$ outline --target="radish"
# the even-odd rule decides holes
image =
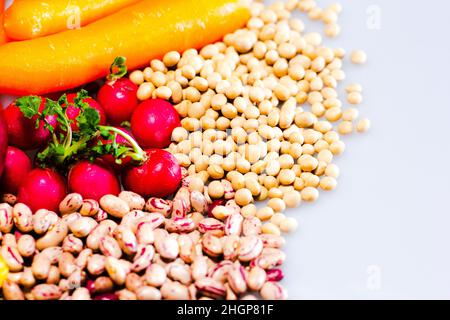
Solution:
[[[56,172],[50,169],[44,169],[38,168],[29,172],[19,188],[18,195],[18,201],[29,206],[31,210],[35,212],[40,209],[45,209],[57,212],[61,201],[62,201],[67,194],[67,190],[65,182],[62,176]]]
[[[78,95],[76,93],[72,93],[67,95],[67,100],[69,104],[66,108],[65,112],[67,116],[71,122],[71,127],[73,131],[78,131],[78,127],[77,118],[80,113],[80,109],[74,105],[75,99]],[[96,110],[99,114],[100,118],[99,125],[106,125],[106,116],[105,112],[101,106],[98,102],[91,98],[86,98],[81,101],[87,104],[92,108]]]
[[[129,164],[132,159],[130,156],[121,159],[121,163],[119,164],[114,156],[110,154],[108,154],[101,157],[101,159],[107,164],[115,171],[117,172]],[[131,145],[130,141],[125,138],[124,136],[117,134],[115,139],[115,143],[120,146],[126,146],[131,147]],[[101,137],[97,140],[103,145],[109,144],[113,143],[113,140],[107,140]],[[131,136],[131,133],[129,129],[121,127],[115,127],[118,129]]]
[[[4,169],[6,153],[8,144],[8,140],[7,125],[4,119],[2,106],[0,104],[0,177]]]
[[[109,122],[113,125],[120,125],[124,122],[129,121],[134,111],[138,105],[137,93],[138,87],[127,78],[121,78],[128,72],[125,65],[126,59],[123,57],[117,57],[111,66],[110,73],[108,80],[101,88],[98,93],[97,99],[104,109]]]
[[[68,183],[70,192],[79,193],[86,199],[100,200],[101,197],[108,194],[118,195],[121,190],[119,181],[113,170],[99,161],[92,163],[88,161],[80,161],[71,168],[68,177]]]
[[[126,190],[132,191],[146,197],[165,197],[175,192],[179,187],[181,180],[181,168],[174,156],[165,150],[155,149],[146,150],[148,158],[144,164],[140,166],[127,168],[123,175],[123,183]]]
[[[7,148],[7,152],[5,164],[5,171],[1,177],[0,182],[0,190],[6,193],[16,194],[22,182],[24,181],[28,174],[32,169],[32,164],[30,159],[24,151],[14,147],[10,146]]]
[[[36,121],[37,117],[33,117],[30,119],[26,118],[19,108],[13,102],[5,109],[4,116],[7,123],[8,131],[9,144],[25,150],[30,150],[39,148],[49,141],[51,134],[49,130],[44,127],[44,121],[39,121],[39,127],[36,129]],[[53,128],[57,128],[57,121],[55,115],[45,117],[45,119]],[[40,111],[45,108],[45,99],[40,98],[42,101],[39,107]]]
[[[150,99],[141,103],[133,114],[131,121],[131,127],[134,136],[140,145],[145,148],[165,148],[169,146],[171,139],[172,131],[177,127],[181,126],[179,115],[171,103],[161,99]]]

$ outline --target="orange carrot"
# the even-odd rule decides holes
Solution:
[[[5,6],[5,0],[0,0],[0,45],[1,45],[7,42],[7,38],[4,29],[3,24],[4,16],[3,18],[4,13],[3,13]]]
[[[53,34],[70,29],[76,29],[109,15],[127,6],[134,4],[141,0],[33,0],[19,1],[15,0],[5,13],[4,25],[6,34],[10,39],[17,40],[26,40]]]
[[[250,16],[249,9],[238,0],[144,0],[136,4],[78,30],[72,30],[49,36],[26,41],[8,43],[0,47],[0,93],[21,94],[41,94],[69,89],[105,76],[112,61],[118,56],[125,56],[130,70],[146,65],[151,59],[159,57],[172,50],[181,51],[194,47],[198,48],[220,39],[225,35],[244,25]]]

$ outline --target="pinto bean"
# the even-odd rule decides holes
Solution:
[[[75,212],[79,210],[83,203],[83,199],[81,195],[77,193],[71,193],[66,196],[61,203],[60,202],[59,209],[60,213],[64,216]]]
[[[126,202],[131,210],[143,210],[145,206],[145,199],[143,198],[138,194],[133,192],[127,191],[123,191],[119,194],[119,198]]]
[[[19,239],[17,243],[17,248],[21,256],[26,258],[30,257],[35,253],[36,247],[36,243],[34,239],[31,235],[25,234],[19,238]]]
[[[130,210],[130,208],[128,204],[120,198],[113,195],[104,195],[100,200],[100,204],[103,210],[104,210],[109,214],[114,217],[119,218],[123,218]]]
[[[44,236],[37,240],[36,245],[37,250],[42,250],[49,247],[58,246],[64,239],[67,236],[68,232],[68,228],[66,223],[61,220],[59,220]]]
[[[19,231],[24,232],[22,233],[27,233],[33,230],[33,215],[31,210],[27,205],[20,203],[18,203],[14,206],[13,211],[13,217],[15,225]]]

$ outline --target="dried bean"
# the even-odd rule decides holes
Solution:
[[[105,265],[106,257],[102,255],[98,254],[94,254],[88,258],[87,267],[87,269],[91,275],[97,276],[101,274],[105,271]]]
[[[92,256],[93,253],[91,249],[87,248],[81,251],[75,261],[75,263],[78,267],[82,269],[86,268],[89,257]]]
[[[133,260],[133,263],[131,269],[135,272],[139,272],[145,269],[150,265],[155,253],[155,248],[151,245],[147,245],[143,246],[139,246],[139,247],[135,256]]]
[[[36,244],[34,239],[31,235],[25,234],[20,237],[17,243],[17,248],[21,256],[27,258],[32,256],[35,252],[36,248]]]
[[[90,233],[98,224],[93,218],[89,217],[81,217],[75,221],[70,224],[70,230],[75,236],[79,238],[83,238],[89,235]]]
[[[126,289],[131,290],[129,291],[136,292],[140,287],[144,286],[144,282],[143,281],[139,275],[135,273],[130,273],[126,276],[125,285]]]
[[[154,242],[154,234],[153,229],[154,231],[153,224],[150,222],[143,222],[139,224],[137,228],[136,233],[137,242],[142,245],[146,245],[151,244]]]
[[[69,252],[72,253],[77,253],[77,254],[83,250],[83,245],[84,247],[82,240],[81,240],[73,235],[74,234],[70,234],[64,238],[62,246],[63,251]]]
[[[207,254],[212,257],[216,257],[220,256],[223,252],[223,246],[221,240],[217,237],[212,234],[208,233],[206,233],[202,239],[202,243],[203,251]]]
[[[9,280],[5,280],[3,283],[2,287],[3,291],[3,297],[7,300],[25,300],[25,298],[24,294],[20,288],[19,285]]]
[[[261,229],[262,225],[261,220],[256,217],[252,216],[251,217],[245,218],[243,222],[243,235],[246,236],[252,236],[261,234]]]
[[[52,284],[41,284],[34,287],[31,292],[35,300],[56,300],[60,298],[62,294],[62,293],[61,289],[57,286]]]
[[[261,297],[265,300],[283,300],[287,299],[287,294],[285,290],[282,286],[277,283],[273,282],[266,282],[261,289],[260,292]]]
[[[172,300],[185,300],[189,299],[189,292],[187,287],[178,282],[172,281],[168,281],[163,284],[160,290],[163,299]]]
[[[202,192],[195,190],[191,192],[190,197],[191,205],[192,207],[196,212],[205,213],[208,211],[208,204],[206,199]]]
[[[70,193],[72,194],[68,194],[60,204],[59,206],[59,210],[60,212],[63,216],[77,211],[79,210],[83,203],[83,199],[81,195],[77,193]]]
[[[98,212],[100,208],[100,207],[99,203],[95,200],[89,199],[85,199],[79,211],[81,215],[87,217],[91,217],[95,216]]]
[[[109,214],[114,217],[119,218],[123,218],[130,210],[130,208],[127,203],[118,197],[117,197],[113,195],[104,195],[100,200],[100,204],[103,210],[104,210]]]
[[[168,232],[187,233],[192,232],[195,228],[195,222],[191,219],[186,217],[184,218],[180,218],[166,219],[165,226],[165,227]]]
[[[138,289],[137,288],[136,295],[138,300],[160,300],[162,296],[160,291],[157,289],[153,287],[149,286],[143,286]]]
[[[159,287],[163,285],[165,283],[167,276],[165,269],[161,265],[157,264],[151,264],[147,269],[144,277],[147,284],[154,287]]]
[[[15,225],[19,231],[24,232],[22,233],[27,233],[33,230],[33,215],[31,210],[27,205],[20,203],[18,203],[14,206],[13,211],[13,217]]]
[[[67,225],[64,221],[60,220],[59,220],[45,235],[36,241],[36,247],[38,250],[42,250],[46,248],[57,246],[62,242],[67,235],[68,233],[68,229]]]
[[[84,288],[76,288],[72,294],[72,300],[91,300],[91,297],[88,289]]]
[[[172,201],[159,198],[153,198],[155,197],[151,198],[148,198],[150,199],[146,202],[145,209],[149,212],[154,212],[161,213],[164,217],[168,217],[171,214],[172,210]]]
[[[57,214],[51,211],[43,209],[41,209],[36,212],[33,216],[33,225],[34,231],[38,234],[43,234],[47,232],[48,230],[58,222],[59,218]]]
[[[246,237],[242,237],[239,242],[238,252],[238,256],[239,260],[245,262],[250,261],[258,257],[261,253],[263,249],[263,243],[261,239],[259,237],[255,236],[248,236]]]
[[[208,297],[215,299],[219,299],[225,297],[226,293],[226,289],[225,285],[221,282],[217,280],[210,278],[203,278],[196,281],[195,284],[196,287],[199,292],[200,293]]]
[[[99,248],[100,250],[105,256],[110,257],[114,257],[118,259],[122,256],[122,251],[118,243],[113,237],[109,236],[104,236],[100,239]]]
[[[14,225],[13,214],[13,209],[9,204],[5,203],[1,203],[0,206],[0,232],[5,233],[5,234],[11,232],[12,229]]]
[[[8,267],[10,272],[18,272],[22,270],[24,263],[24,261],[17,248],[10,246],[2,246],[0,250],[0,256],[1,256]]]
[[[262,287],[266,281],[266,274],[265,270],[257,266],[251,268],[247,275],[246,281],[249,288],[253,291],[259,291]]]
[[[55,266],[51,266],[47,277],[46,283],[49,284],[58,284],[60,280],[60,273],[59,268]]]
[[[106,270],[110,278],[118,285],[123,285],[125,282],[127,274],[128,273],[126,267],[121,263],[119,259],[118,259],[114,257],[110,256],[106,258],[105,265]]]
[[[140,195],[133,192],[127,191],[123,191],[119,194],[119,198],[126,202],[131,210],[143,210],[145,206],[145,200]]]
[[[135,234],[129,229],[123,226],[119,226],[115,229],[114,234],[114,236],[123,252],[126,254],[131,255],[135,254],[137,251],[137,240]]]
[[[228,216],[225,222],[224,229],[225,234],[228,235],[240,235],[242,231],[243,223],[243,218],[241,214],[239,213],[232,213],[232,214]]]

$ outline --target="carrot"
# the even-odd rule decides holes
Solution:
[[[113,13],[140,0],[45,0],[47,1],[38,0],[16,1],[5,11],[5,16],[4,25],[6,34],[10,39],[17,40],[26,40],[53,34],[70,29],[77,29],[90,23]]]
[[[0,47],[0,93],[19,94],[41,94],[70,89],[105,76],[112,61],[118,56],[125,56],[130,70],[147,65],[151,59],[161,57],[167,52],[175,50],[180,52],[193,47],[198,48],[220,39],[226,34],[232,32],[246,23],[250,16],[249,9],[238,0],[143,0],[112,15],[89,25],[79,30],[66,31],[55,35],[26,41],[8,43]]]
[[[4,16],[3,18],[4,13],[3,13],[5,6],[5,0],[0,0],[0,45],[1,45],[7,42],[7,38],[4,29],[3,24]]]

